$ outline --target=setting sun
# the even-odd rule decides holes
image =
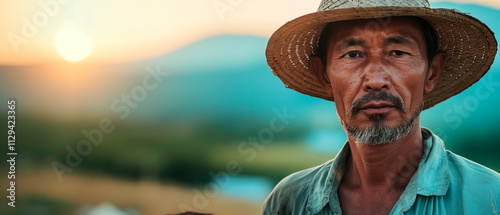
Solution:
[[[55,37],[55,46],[58,53],[62,58],[68,61],[75,62],[80,61],[84,59],[92,52],[93,46],[88,36],[83,32],[79,29],[74,26],[70,25],[66,25],[61,27],[57,33]]]

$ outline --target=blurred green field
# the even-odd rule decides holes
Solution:
[[[82,163],[73,169],[75,173],[100,174],[123,177],[129,179],[155,178],[161,181],[171,181],[187,185],[202,185],[208,183],[211,179],[208,172],[226,171],[226,164],[234,159],[242,169],[241,175],[266,176],[276,183],[284,177],[296,171],[315,166],[333,158],[336,154],[316,153],[308,149],[302,142],[307,132],[300,127],[289,127],[282,132],[277,134],[270,144],[261,144],[259,149],[254,149],[255,153],[241,153],[239,146],[259,130],[263,125],[249,123],[247,128],[243,129],[221,123],[207,122],[198,122],[198,126],[182,126],[166,123],[162,124],[142,123],[129,124],[114,120],[115,131],[109,134],[104,134],[102,144],[93,147],[89,156],[82,156]],[[78,143],[86,138],[82,133],[83,129],[90,130],[96,128],[100,118],[89,118],[73,120],[57,120],[34,116],[24,116],[18,119],[16,130],[18,137],[17,144],[19,167],[30,169],[49,168],[54,161],[66,165],[67,146],[75,150]],[[446,147],[456,153],[500,172],[500,165],[496,155],[500,149],[500,145],[493,141],[494,137],[485,135],[475,136],[473,131],[465,136],[451,136]],[[255,148],[248,143],[243,149]],[[482,147],[477,147],[476,143],[483,143]],[[461,140],[464,144],[456,143]],[[492,150],[483,150],[488,147]]]
[[[195,125],[178,122],[150,123],[123,121],[112,119],[115,130],[109,134],[104,134],[102,143],[94,147],[88,156],[82,156],[82,162],[73,168],[73,172],[63,174],[64,182],[59,182],[51,164],[58,162],[66,165],[67,146],[75,150],[79,142],[86,139],[81,130],[95,129],[102,117],[84,117],[72,119],[56,119],[35,115],[23,114],[17,120],[16,126],[19,179],[18,205],[23,209],[16,214],[74,214],[77,209],[89,204],[97,205],[103,201],[109,201],[121,208],[137,208],[145,214],[156,214],[160,211],[177,212],[182,202],[190,202],[193,197],[192,188],[203,190],[207,184],[213,181],[212,173],[227,172],[228,163],[238,163],[239,175],[255,176],[268,178],[274,184],[291,173],[321,164],[333,158],[336,154],[312,152],[304,143],[308,130],[300,125],[289,126],[282,132],[275,134],[271,143],[257,146],[245,145],[245,149],[252,148],[254,153],[241,153],[240,147],[242,143],[266,126],[265,120],[248,121],[243,126],[217,121],[198,121]],[[493,131],[475,131],[472,127],[465,126],[448,137],[446,147],[456,153],[500,172],[500,164],[497,156],[500,146],[495,140],[497,134]],[[260,213],[262,202],[254,203],[236,200],[218,195],[207,209],[218,214],[232,214],[239,209],[246,208],[253,214]],[[158,195],[158,199],[173,198],[178,202],[169,202],[165,204],[165,200],[146,202],[139,198],[123,199],[123,195],[134,195],[138,192],[148,195]],[[7,214],[14,214],[11,208],[0,207]],[[99,190],[106,191],[100,196],[95,196]],[[240,206],[227,209],[227,204]],[[140,184],[149,184],[148,186],[137,188]],[[6,133],[6,128],[1,128],[0,133]],[[2,165],[2,171],[6,171],[7,166]],[[1,181],[4,186],[8,181]]]
[[[203,189],[205,185],[213,180],[210,173],[227,172],[227,162],[237,162],[240,170],[239,175],[263,176],[276,183],[284,177],[296,171],[318,165],[334,157],[334,154],[316,154],[306,149],[305,145],[291,141],[301,134],[298,128],[291,128],[290,131],[277,134],[271,144],[262,146],[263,150],[256,150],[255,157],[238,152],[238,146],[252,134],[256,134],[262,125],[255,124],[247,129],[241,129],[222,124],[217,125],[200,123],[196,126],[184,126],[164,124],[129,124],[116,120],[116,131],[103,135],[103,143],[94,147],[89,156],[82,156],[82,162],[73,168],[73,172],[62,174],[64,182],[59,182],[51,164],[56,161],[66,166],[67,146],[75,150],[79,142],[87,138],[81,133],[83,129],[94,129],[100,118],[96,117],[81,118],[72,120],[64,119],[59,120],[24,114],[18,118],[16,127],[18,159],[18,208],[24,208],[16,213],[21,214],[68,214],[89,203],[97,204],[105,199],[122,207],[128,207],[116,196],[99,196],[92,202],[86,200],[87,196],[93,196],[96,188],[85,188],[87,182],[81,182],[81,178],[91,177],[99,183],[109,183],[103,190],[113,193],[147,181],[162,186],[182,188],[181,194],[164,193],[165,198],[180,195],[184,196],[185,201],[189,202],[192,197],[192,188]],[[146,214],[154,214],[147,211],[161,210],[152,205],[145,206],[139,202],[142,211]],[[237,203],[249,205],[253,214],[261,209],[261,203]],[[175,212],[178,208],[179,203],[168,202],[166,212]],[[65,197],[64,190],[81,190],[70,198]],[[115,190],[113,184],[120,184],[124,181],[131,184]],[[230,212],[224,213],[227,208],[219,205],[221,214],[235,214]],[[225,202],[224,197],[217,197],[215,201]],[[13,211],[2,206],[2,211]],[[159,201],[154,204],[164,205]]]
[[[143,178],[155,178],[161,181],[173,181],[188,185],[203,185],[210,181],[209,172],[225,171],[227,163],[232,160],[236,161],[242,169],[241,175],[253,175],[266,176],[277,182],[290,173],[317,165],[333,158],[336,154],[317,154],[307,149],[304,145],[297,141],[296,137],[300,132],[298,128],[290,128],[289,131],[277,134],[271,144],[259,146],[264,150],[255,150],[255,154],[242,154],[239,150],[240,144],[248,138],[249,134],[256,134],[259,129],[259,125],[253,125],[246,130],[238,131],[230,126],[223,125],[203,124],[193,127],[186,127],[164,124],[159,125],[151,124],[127,124],[117,120],[115,131],[109,134],[104,134],[102,144],[93,147],[89,156],[82,156],[82,163],[74,168],[74,172],[90,174],[95,173],[122,177],[135,180]],[[36,169],[41,168],[51,168],[52,162],[58,162],[66,165],[67,146],[76,151],[77,144],[86,138],[82,133],[83,129],[90,130],[96,127],[99,118],[70,121],[39,118],[35,116],[25,116],[18,119],[17,128],[18,141],[17,148],[21,167]],[[245,145],[244,149],[254,147],[250,145]]]

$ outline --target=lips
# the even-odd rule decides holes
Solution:
[[[402,100],[398,97],[387,92],[388,91],[377,92],[371,91],[365,95],[361,98],[355,101],[351,107],[351,112],[353,116],[357,114],[361,111],[366,114],[383,114],[387,113],[395,108],[396,109],[402,112],[406,112],[404,108],[403,109],[403,104]]]
[[[390,102],[384,101],[372,101],[365,104],[360,107],[360,111],[362,111],[368,114],[383,114],[387,113],[393,109],[396,108],[396,105]]]

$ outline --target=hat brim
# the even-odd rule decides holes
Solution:
[[[271,37],[267,45],[266,54],[267,61],[273,73],[281,79],[285,86],[304,94],[329,100],[334,101],[333,97],[329,96],[324,90],[313,73],[309,71],[309,59],[317,49],[320,35],[326,24],[331,22],[361,19],[376,19],[372,26],[366,26],[376,28],[387,24],[388,20],[383,17],[412,16],[420,17],[428,21],[435,30],[439,45],[439,50],[446,53],[446,61],[437,84],[431,93],[424,94],[424,109],[429,108],[465,90],[480,79],[489,69],[494,60],[497,49],[497,42],[492,31],[483,23],[474,17],[449,9],[434,9],[422,7],[413,8],[403,7],[373,7],[371,8],[362,8],[340,9],[329,11],[317,12],[302,16],[287,23],[277,30]]]

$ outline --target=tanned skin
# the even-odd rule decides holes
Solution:
[[[425,38],[416,20],[409,17],[392,18],[388,25],[375,28],[369,23],[378,23],[374,20],[358,20],[333,23],[332,30],[328,43],[326,67],[318,56],[311,57],[311,69],[327,93],[334,97],[338,116],[343,126],[350,125],[356,126],[361,129],[366,129],[373,121],[370,116],[376,114],[383,115],[383,123],[393,128],[420,112],[424,94],[432,91],[436,84],[445,61],[444,53],[437,53],[430,66],[427,57]],[[370,145],[359,143],[348,133],[348,143],[351,149],[351,153],[347,161],[345,172],[338,190],[339,199],[343,214],[389,214],[415,172],[422,157],[423,149],[423,140],[418,116],[415,125],[409,133],[393,142],[376,145]],[[376,92],[385,91],[397,97],[403,101],[404,111],[399,110],[392,103],[385,101],[371,101],[361,107],[361,111],[353,115],[351,109],[353,103],[371,91]]]

